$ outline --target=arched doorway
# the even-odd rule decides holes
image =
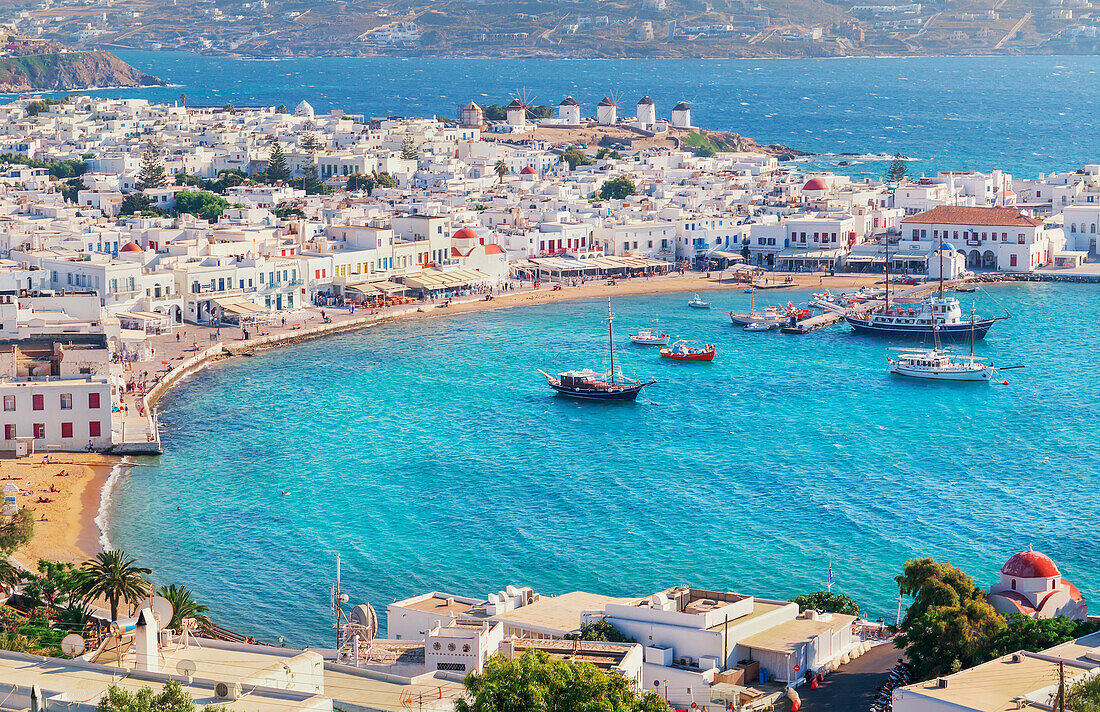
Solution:
[[[997,259],[995,253],[987,250],[984,253],[982,257],[982,267],[989,269],[997,269]]]
[[[977,250],[972,250],[969,254],[967,258],[967,267],[980,267],[982,263],[981,253]]]

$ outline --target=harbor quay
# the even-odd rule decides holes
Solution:
[[[589,664],[625,689],[634,710],[734,710],[869,707],[872,711],[1066,709],[1066,695],[1100,671],[1100,623],[1051,558],[1027,548],[1006,561],[994,586],[982,588],[941,562],[920,563],[899,579],[898,615],[869,621],[833,591],[831,563],[826,588],[803,602],[674,581],[621,596],[580,590],[540,591],[519,581],[484,594],[429,591],[376,608],[331,585],[332,640],[300,649],[249,635],[250,620],[211,622],[178,590],[155,589],[107,540],[102,520],[113,482],[172,449],[172,432],[159,424],[158,405],[171,389],[216,361],[353,330],[470,312],[598,299],[601,324],[576,326],[608,355],[606,370],[583,364],[546,364],[546,398],[632,402],[658,380],[624,377],[615,349],[625,343],[663,364],[693,368],[729,357],[711,341],[672,340],[657,314],[652,328],[623,324],[614,309],[618,297],[677,294],[678,306],[716,329],[771,333],[781,346],[839,331],[921,342],[882,363],[887,378],[1004,383],[1009,365],[975,353],[975,345],[1012,314],[967,311],[958,296],[1001,282],[1047,281],[1091,284],[1099,280],[1100,164],[1056,167],[1039,177],[1017,177],[995,167],[914,177],[900,155],[881,180],[822,172],[782,147],[738,147],[692,123],[691,106],[677,97],[608,98],[588,109],[567,95],[547,118],[515,97],[498,119],[472,101],[431,119],[317,113],[305,100],[292,107],[202,107],[75,95],[62,99],[18,98],[0,106],[0,467],[4,520],[29,540],[4,552],[2,629],[43,634],[27,622],[46,609],[51,634],[75,630],[45,647],[0,643],[0,710],[90,710],[112,695],[185,692],[195,704],[269,712],[467,711],[482,682],[510,666]],[[985,617],[978,621],[999,636],[1012,626],[1059,626],[1056,644],[966,650],[941,659],[920,649],[919,632],[933,625],[917,615],[941,583],[968,596]],[[64,581],[83,622],[72,625],[37,576]],[[121,599],[89,582],[122,569],[137,577]],[[724,311],[722,299],[736,295],[750,306]]]

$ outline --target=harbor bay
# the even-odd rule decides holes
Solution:
[[[1036,283],[994,287],[958,297],[985,313],[1011,312],[975,349],[1003,366],[1026,363],[1026,369],[1004,372],[1009,384],[948,384],[890,377],[885,365],[890,341],[856,335],[844,324],[801,337],[734,329],[720,309],[745,310],[750,295],[732,291],[706,293],[713,310],[687,310],[687,294],[616,298],[617,360],[626,374],[659,379],[636,403],[604,406],[553,397],[535,369],[599,364],[606,355],[606,301],[588,300],[403,321],[219,363],[178,387],[160,406],[165,454],[136,467],[116,485],[106,518],[107,537],[169,578],[190,583],[222,620],[246,622],[251,631],[305,645],[329,640],[328,586],[334,554],[343,554],[346,591],[383,609],[388,601],[435,588],[479,595],[511,582],[551,593],[580,589],[632,596],[669,582],[790,597],[823,587],[831,563],[836,587],[860,601],[870,617],[894,620],[897,590],[893,577],[907,558],[924,555],[952,561],[987,586],[1006,557],[1026,544],[1059,551],[1059,565],[1090,597],[1100,570],[1091,551],[1092,512],[1085,504],[1096,485],[1091,465],[1100,453],[1089,423],[1100,401],[1095,383],[1085,374],[1100,296],[1092,286]],[[659,317],[663,332],[717,344],[714,363],[674,363],[627,341],[627,332]],[[757,299],[804,302],[809,293],[779,291]]]

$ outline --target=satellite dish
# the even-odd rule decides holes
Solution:
[[[84,638],[81,635],[73,633],[66,636],[62,641],[60,646],[63,652],[70,657],[74,658],[84,653],[86,646]]]
[[[182,659],[176,664],[177,673],[187,678],[189,682],[192,680],[196,672],[197,668],[195,661],[187,659]]]
[[[153,596],[147,598],[140,603],[135,611],[134,616],[136,619],[142,609],[149,609],[157,623],[159,629],[166,628],[172,619],[174,610],[172,605],[166,598],[159,596]]]

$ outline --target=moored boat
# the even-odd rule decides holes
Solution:
[[[939,251],[941,260],[938,295],[910,303],[891,304],[890,297],[889,254],[887,241],[887,266],[885,303],[882,308],[867,310],[855,306],[845,314],[845,319],[856,332],[878,335],[946,339],[983,339],[996,321],[1007,319],[1012,315],[996,317],[978,317],[973,311],[968,319],[963,317],[958,299],[944,296],[942,258],[943,252],[954,253],[954,246],[949,243],[941,243]]]
[[[610,359],[610,368],[606,373],[587,368],[560,372],[556,378],[540,369],[535,369],[547,379],[547,383],[555,392],[568,397],[586,400],[613,401],[634,401],[643,388],[656,382],[654,379],[647,381],[626,377],[616,371],[615,362],[613,327],[614,315],[611,310],[611,302],[609,297],[608,302],[608,328]]]
[[[727,312],[733,324],[742,326],[746,326],[755,322],[765,322],[773,326],[788,325],[793,315],[796,323],[813,315],[813,309],[804,309],[796,307],[789,301],[785,307],[770,306],[760,311],[755,310],[754,293],[750,299],[750,311],[746,313]]]
[[[744,331],[754,332],[761,331],[768,331],[774,328],[777,325],[761,320],[759,321],[754,321],[747,324],[742,327]]]
[[[661,357],[674,360],[685,361],[712,361],[716,355],[716,350],[713,344],[702,344],[680,340],[670,346],[660,350]]]
[[[936,349],[914,350],[898,354],[898,358],[888,358],[890,373],[903,376],[936,380],[963,381],[989,381],[995,371],[993,362],[983,357],[955,355]]]
[[[688,306],[692,308],[703,309],[710,309],[711,302],[702,300],[698,294],[694,294],[692,298],[688,303]]]
[[[660,331],[658,319],[653,330],[647,329],[640,329],[634,334],[628,336],[633,344],[646,345],[667,346],[670,342],[670,335]]]

